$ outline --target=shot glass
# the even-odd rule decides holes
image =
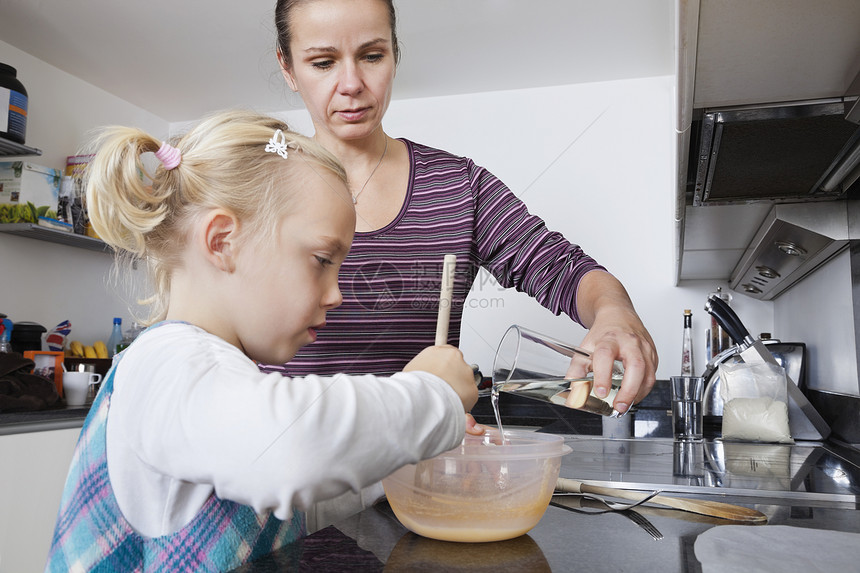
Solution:
[[[674,442],[673,447],[673,480],[676,485],[702,485],[704,476],[704,443],[701,441],[689,440],[679,440]]]
[[[702,402],[704,386],[704,378],[691,376],[671,376],[672,402],[673,434],[676,440],[701,440],[703,436],[703,417]]]

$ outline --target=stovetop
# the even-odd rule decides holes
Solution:
[[[660,489],[664,491],[716,495],[769,497],[789,499],[801,499],[817,504],[860,505],[860,455],[855,449],[817,442],[798,442],[793,445],[731,442],[716,439],[697,442],[681,442],[666,438],[644,438],[616,439],[579,435],[565,435],[565,443],[574,450],[563,458],[561,476],[600,485],[639,489]]]

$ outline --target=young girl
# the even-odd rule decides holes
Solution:
[[[325,325],[326,312],[342,302],[336,275],[352,241],[355,215],[342,167],[332,155],[275,119],[246,112],[226,112],[207,119],[171,146],[133,128],[111,128],[99,140],[99,152],[90,166],[87,200],[95,230],[109,245],[148,265],[153,280],[153,324],[117,358],[85,422],[64,490],[47,567],[48,571],[227,570],[265,554],[305,534],[304,511],[317,502],[372,484],[399,467],[456,447],[464,434],[465,416],[478,397],[471,370],[455,347],[429,347],[392,377],[348,376],[289,378],[260,372],[255,362],[286,362]],[[152,151],[161,163],[147,186],[141,156]]]

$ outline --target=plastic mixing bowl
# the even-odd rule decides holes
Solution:
[[[525,431],[505,431],[506,443],[502,446],[498,430],[488,429],[483,436],[467,435],[459,447],[417,464],[404,466],[383,480],[383,486],[389,503],[398,519],[406,528],[422,536],[445,541],[482,542],[510,539],[524,534],[536,525],[543,515],[551,499],[560,470],[562,456],[571,451],[561,436]]]

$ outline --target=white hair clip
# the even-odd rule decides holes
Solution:
[[[287,144],[285,136],[280,129],[277,129],[265,148],[266,153],[267,152],[277,153],[285,159],[288,158]]]

